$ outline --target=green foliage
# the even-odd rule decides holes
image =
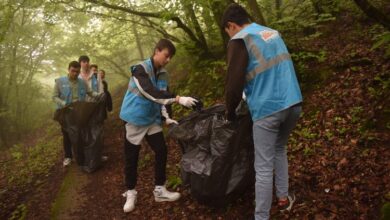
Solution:
[[[326,54],[327,54],[325,50],[322,50],[318,52],[302,51],[296,53],[292,53],[291,55],[294,61],[300,63],[305,63],[309,61],[313,61],[318,62],[320,63],[325,61],[326,59]]]
[[[22,220],[26,219],[27,209],[26,205],[24,204],[20,204],[12,213],[10,218],[8,219],[11,220]]]
[[[383,220],[390,219],[390,202],[387,202],[382,206],[381,211],[381,219]]]
[[[46,131],[46,135],[39,140],[34,146],[15,145],[9,149],[10,158],[3,164],[2,169],[6,174],[7,181],[8,185],[13,186],[11,185],[24,186],[34,184],[34,182],[38,176],[48,174],[50,169],[58,160],[58,155],[62,149],[61,144],[61,137],[58,135],[52,135],[59,131],[58,129],[54,129],[53,124],[48,127]]]
[[[318,72],[312,72],[314,71],[308,69],[308,64],[309,62],[320,63],[324,62],[326,59],[326,50],[322,50],[318,52],[302,51],[296,53],[292,53],[291,56],[294,62],[294,64],[298,74],[298,76],[302,82],[303,83],[311,83],[316,80],[323,79],[327,77],[325,73],[323,77],[322,74]]]
[[[315,152],[315,150],[314,149],[309,147],[305,147],[303,151],[304,156],[310,156],[314,154]]]
[[[363,108],[362,106],[359,106],[351,108],[350,112],[351,116],[351,122],[354,123],[358,123],[360,120],[362,116],[360,115],[362,114],[364,109]]]
[[[305,127],[300,130],[295,131],[295,133],[296,133],[300,136],[304,138],[309,140],[311,139],[315,139],[319,136],[317,134],[312,132],[308,127]]]
[[[328,78],[332,74],[332,70],[329,66],[325,66],[321,65],[327,60],[327,52],[324,50],[317,51],[319,52],[303,51],[295,52],[291,54],[297,74],[300,83],[303,90],[308,90],[313,88]],[[315,68],[309,68],[309,63],[316,64],[319,68],[313,67]]]
[[[167,182],[167,186],[172,188],[175,189],[181,185],[182,185],[182,181],[180,177],[176,176],[169,176]]]
[[[375,42],[372,47],[371,50],[374,50],[382,47],[385,52],[385,56],[388,58],[390,58],[390,31],[386,31],[381,34],[375,36],[373,40],[375,41]]]
[[[223,100],[224,90],[224,86],[226,70],[226,65],[224,61],[211,61],[207,62],[203,61],[198,67],[194,67],[193,71],[187,75],[184,79],[180,80],[173,89],[174,89],[175,93],[184,96],[190,96],[195,97],[201,99],[205,107],[210,106],[214,104],[219,100]],[[183,113],[184,109],[183,107],[176,105],[172,107],[176,110],[174,111],[179,113]]]
[[[374,79],[372,85],[368,89],[369,94],[372,96],[377,98],[382,97],[386,94],[387,94],[390,88],[390,78],[388,74],[386,73],[381,73],[383,74],[378,74]]]
[[[0,30],[0,64],[1,68],[0,77],[0,114],[0,147],[11,146],[14,140],[19,139],[21,135],[38,127],[41,119],[44,114],[46,117],[50,109],[47,104],[50,102],[49,96],[46,96],[47,92],[40,82],[33,78],[43,73],[42,66],[42,62],[45,58],[48,45],[52,42],[51,34],[54,30],[53,27],[44,23],[40,17],[41,13],[38,9],[43,1],[37,0],[35,1],[7,1],[5,8],[0,9],[0,13],[13,14],[5,20],[0,21],[6,27]]]
[[[329,13],[325,13],[323,14],[319,14],[317,19],[316,22],[319,23],[333,21],[337,19],[331,14]]]
[[[334,136],[334,135],[330,130],[326,129],[325,132],[325,136],[327,139],[329,141],[333,140]]]
[[[146,154],[145,154],[144,158],[142,158],[139,162],[138,169],[143,169],[149,165],[150,165],[150,164],[152,160],[152,158],[150,154],[148,153]]]

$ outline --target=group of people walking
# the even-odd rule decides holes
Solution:
[[[250,22],[250,17],[244,8],[234,3],[227,8],[223,15],[221,26],[230,37],[227,54],[227,69],[225,89],[226,119],[231,122],[236,120],[235,110],[244,94],[253,120],[253,135],[255,160],[254,167],[256,173],[255,194],[256,205],[254,215],[255,219],[269,219],[272,200],[274,176],[278,206],[281,211],[290,211],[296,198],[289,190],[287,152],[286,148],[288,137],[298,120],[301,110],[302,97],[291,58],[280,35],[276,30]],[[188,107],[194,106],[199,101],[191,97],[177,95],[168,91],[168,79],[167,72],[164,68],[174,56],[176,51],[175,46],[168,39],[161,39],[156,45],[151,57],[130,68],[130,79],[120,111],[120,118],[125,122],[124,129],[126,134],[124,139],[125,177],[126,192],[122,195],[127,199],[123,208],[124,212],[131,212],[135,208],[138,192],[136,191],[138,158],[142,141],[144,137],[155,153],[155,186],[153,193],[156,202],[175,201],[180,198],[180,193],[168,191],[165,186],[166,176],[167,149],[162,130],[162,121],[168,124],[177,123],[168,113],[165,106],[176,103]],[[56,88],[55,101],[59,107],[65,106],[75,100],[83,101],[103,92],[104,74],[98,74],[96,78],[89,66],[89,59],[82,55],[78,62],[74,61],[69,64],[68,76],[60,78],[56,81]],[[65,147],[65,158],[71,158],[71,154]],[[81,65],[81,75],[77,75]],[[66,137],[64,132],[64,147]]]
[[[112,100],[110,92],[108,90],[108,85],[105,79],[105,73],[104,69],[98,70],[98,65],[94,64],[90,65],[90,60],[88,56],[84,55],[79,57],[78,61],[73,61],[68,64],[68,75],[56,79],[53,94],[53,100],[56,104],[58,110],[68,106],[72,103],[79,101],[93,102],[98,96],[105,95],[106,110],[110,112],[112,111]],[[69,134],[62,126],[61,129],[63,136],[63,141],[64,155],[63,166],[65,167],[71,164],[73,156],[72,153],[72,146]],[[103,156],[101,160],[107,160],[107,156]]]

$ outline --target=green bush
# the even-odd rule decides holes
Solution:
[[[208,107],[223,99],[224,91],[225,80],[226,70],[226,63],[223,61],[203,61],[194,68],[185,78],[178,82],[176,86],[172,89],[176,92],[174,93],[184,96],[189,96],[194,97],[200,99],[203,103],[205,107]],[[178,105],[173,106],[174,111],[180,115],[184,114],[184,108]]]
[[[58,160],[58,156],[62,149],[61,141],[62,139],[60,135],[55,135],[58,131],[55,124],[53,122],[46,130],[45,135],[32,146],[23,144],[15,145],[9,149],[8,154],[10,155],[9,159],[4,163],[2,168],[6,175],[8,186],[25,186],[30,184],[34,184],[34,180],[39,176],[48,174],[50,169],[53,167]]]

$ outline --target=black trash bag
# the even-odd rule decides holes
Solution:
[[[217,105],[201,111],[193,113],[179,121],[179,125],[172,126],[169,131],[169,135],[177,141],[182,149],[183,153],[181,164],[181,172],[183,183],[190,187],[192,196],[201,203],[212,206],[218,207],[225,206],[239,197],[245,190],[250,189],[254,182],[254,170],[253,166],[254,158],[254,151],[252,133],[252,121],[249,113],[244,104],[240,104],[240,111],[236,111],[237,115],[237,119],[234,123],[226,122],[224,118],[225,105]]]
[[[55,113],[54,120],[58,121],[62,127],[69,135],[72,145],[73,155],[78,165],[82,167],[83,170],[89,173],[93,172],[101,166],[101,162],[103,143],[103,124],[106,114],[104,95],[98,97],[95,102],[75,102],[62,109],[58,109]]]

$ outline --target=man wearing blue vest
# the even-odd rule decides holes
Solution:
[[[137,192],[135,188],[137,180],[137,167],[141,141],[145,137],[155,154],[155,188],[153,192],[154,196],[156,202],[175,201],[180,198],[179,192],[170,192],[165,188],[166,174],[167,149],[162,131],[161,122],[161,116],[165,117],[166,124],[178,123],[170,118],[164,105],[168,105],[176,102],[186,107],[190,107],[196,104],[196,100],[190,97],[184,97],[176,96],[168,91],[168,78],[166,70],[163,68],[170,60],[174,56],[176,49],[170,40],[162,39],[155,46],[154,53],[152,57],[130,68],[131,74],[130,81],[121,107],[120,118],[126,122],[125,127],[126,132],[124,148],[125,154],[125,180],[127,191],[122,195],[126,198],[126,202],[123,208],[124,212],[131,212],[135,207]]]
[[[272,201],[273,183],[273,176],[275,172],[275,179],[276,195],[278,199],[278,206],[281,211],[290,211],[295,200],[295,196],[288,191],[288,166],[286,148],[288,137],[295,126],[301,112],[302,96],[290,55],[279,33],[275,30],[250,22],[248,13],[238,4],[233,3],[225,10],[222,20],[222,27],[230,37],[227,54],[228,65],[225,88],[226,112],[227,121],[235,121],[235,110],[241,99],[243,91],[246,97],[253,122],[253,136],[255,151],[255,159],[254,166],[256,174],[255,193],[256,200],[255,213],[255,219],[268,219]]]
[[[93,95],[88,95],[86,99],[86,101],[93,101],[96,95],[104,93],[101,77],[100,79],[99,75],[95,75],[93,71],[91,71],[90,64],[89,65],[90,59],[87,55],[83,55],[78,58],[81,68],[81,73],[79,74],[79,78],[81,78],[85,83],[88,90],[91,91]],[[93,66],[97,69],[96,65]]]
[[[68,75],[56,79],[55,84],[53,96],[53,100],[57,105],[57,110],[65,107],[73,102],[78,101],[85,101],[86,96],[88,92],[84,82],[82,79],[78,78],[80,71],[80,64],[76,61],[71,61],[68,66]],[[70,165],[72,158],[71,142],[68,133],[62,128],[64,151],[65,156],[64,157],[63,166],[67,166]]]

